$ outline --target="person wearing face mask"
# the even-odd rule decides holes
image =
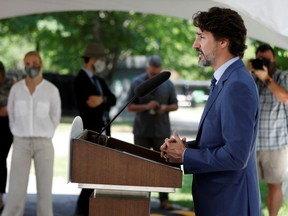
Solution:
[[[36,176],[37,196],[37,216],[53,216],[52,197],[52,186],[53,174],[54,152],[52,138],[61,118],[61,101],[59,92],[55,85],[42,78],[42,60],[38,51],[31,51],[25,55],[24,60],[25,70],[27,74],[25,78],[14,84],[11,89],[9,94],[7,107],[9,119],[10,128],[13,135],[13,149],[12,153],[8,193],[6,202],[2,216],[23,215],[26,195],[29,178],[29,172],[33,158]]]
[[[257,69],[253,68],[253,60],[249,61],[247,66],[254,76],[259,91],[260,103],[259,129],[256,143],[257,151],[258,173],[261,178],[268,183],[268,190],[267,203],[269,214],[271,216],[275,216],[277,215],[282,204],[283,196],[281,184],[288,179],[288,176],[286,171],[288,166],[288,107],[288,73],[276,69],[276,58],[273,48],[267,44],[261,44],[256,50],[256,56],[258,59],[262,59],[264,67],[261,69]]]
[[[110,108],[116,104],[116,98],[107,85],[104,79],[99,76],[101,72],[105,69],[105,49],[103,45],[98,43],[89,43],[86,47],[83,55],[81,56],[84,62],[84,64],[75,78],[74,83],[74,89],[76,101],[80,117],[82,118],[84,130],[85,129],[91,130],[96,132],[100,132],[105,125],[105,121],[107,118],[107,114],[109,115]],[[76,210],[75,215],[80,215],[89,216],[89,198],[94,189],[82,189],[77,202]],[[110,132],[106,130],[106,135],[110,136]]]

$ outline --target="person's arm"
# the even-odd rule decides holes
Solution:
[[[0,117],[4,117],[8,115],[7,106],[4,106],[0,107]]]
[[[11,130],[15,122],[14,106],[14,96],[15,98],[14,93],[15,95],[13,88],[13,86],[10,91],[8,96],[7,107],[8,114],[9,120],[9,125]]]
[[[59,92],[59,90],[55,87],[56,89],[52,92],[54,92],[51,103],[50,108],[50,117],[54,127],[55,130],[56,128],[60,122],[61,116],[61,100]]]
[[[271,91],[278,101],[279,101],[286,104],[288,103],[288,92],[285,88],[278,84],[269,76],[268,71],[266,67],[264,67],[264,70],[254,70],[254,73],[261,82],[263,82],[264,85],[268,86]]]
[[[90,95],[86,101],[87,106],[91,108],[94,108],[100,105],[104,102],[104,97],[102,96],[91,95],[91,97]]]
[[[178,109],[178,102],[176,94],[176,91],[174,86],[171,81],[170,81],[166,83],[168,87],[168,91],[167,92],[169,95],[168,103],[166,104],[161,104],[159,109],[155,110],[157,114],[163,114],[168,112],[175,111]]]
[[[196,140],[192,140],[194,141],[187,141],[186,144],[188,148],[195,148],[196,146]]]
[[[128,105],[127,107],[127,111],[132,112],[142,112],[148,110],[155,110],[159,108],[160,106],[159,102],[158,102],[154,100],[151,101],[146,104],[133,104],[133,103]]]
[[[200,173],[241,170],[245,168],[254,151],[253,150],[255,143],[255,134],[257,126],[257,119],[259,104],[257,92],[255,90],[251,85],[248,89],[245,83],[237,82],[238,83],[233,83],[226,87],[225,91],[222,90],[222,96],[223,100],[215,102],[215,110],[211,110],[207,115],[203,122],[203,127],[201,136],[199,140],[199,145],[204,147],[196,149],[187,148],[184,155],[184,161],[183,159],[185,173]]]
[[[98,106],[103,103],[103,96],[101,96],[93,95],[94,92],[92,88],[94,88],[91,81],[85,73],[84,75],[82,71],[80,71],[78,75],[76,77],[74,81],[74,90],[76,102],[77,102],[78,106],[88,108],[94,108]]]
[[[5,105],[0,107],[0,115],[1,117],[5,117],[8,116],[7,104],[5,104]],[[17,82],[15,80],[11,80],[11,86],[9,87],[11,87]],[[8,100],[8,98],[9,92],[7,96],[6,94],[2,96],[5,98],[7,97],[7,102]]]
[[[288,103],[288,91],[284,88],[278,84],[269,76],[268,77],[265,81],[265,83],[269,88],[278,101],[279,101],[286,104]]]
[[[178,105],[176,104],[172,104],[168,105],[160,105],[160,108],[155,110],[156,113],[159,114],[163,114],[167,112],[176,111],[178,109]]]
[[[254,144],[253,140],[255,136],[256,120],[256,115],[258,108],[257,92],[253,92],[253,88],[248,89],[244,83],[232,83],[225,91],[221,97],[226,98],[223,101],[215,102],[217,107],[212,113],[208,113],[206,118],[203,123],[204,128],[201,136],[206,137],[199,140],[200,148],[186,148],[184,152],[183,142],[176,138],[176,142],[171,144],[171,149],[167,151],[167,156],[170,162],[183,160],[184,168],[184,173],[202,173],[224,171],[240,170],[244,168],[253,153],[252,149]],[[204,139],[208,143],[203,143]],[[218,134],[221,133],[221,138]]]

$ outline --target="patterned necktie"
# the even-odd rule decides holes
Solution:
[[[213,91],[216,85],[217,80],[216,80],[214,76],[212,76],[210,87],[210,94],[209,94],[210,96]]]

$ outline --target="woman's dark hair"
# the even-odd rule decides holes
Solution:
[[[206,31],[211,32],[216,40],[220,40],[225,38],[229,40],[229,50],[232,55],[236,56],[243,57],[246,46],[245,44],[247,31],[242,18],[236,11],[226,8],[212,7],[206,12],[202,12],[200,11],[193,15],[192,20],[193,18],[193,24],[197,27],[202,31]]]
[[[5,74],[5,67],[3,63],[2,62],[1,60],[0,62],[0,74],[6,75]]]

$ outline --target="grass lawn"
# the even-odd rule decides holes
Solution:
[[[193,202],[191,194],[191,189],[192,175],[183,175],[182,188],[176,190],[176,193],[170,193],[169,196],[170,200],[175,204],[191,209],[193,209]],[[262,210],[263,216],[269,216],[266,203],[267,193],[267,186],[264,181],[260,181],[260,186],[262,205]],[[286,199],[283,204],[279,212],[278,216],[287,216],[288,214],[288,202]],[[152,197],[156,198],[158,197],[158,193],[152,193]]]

